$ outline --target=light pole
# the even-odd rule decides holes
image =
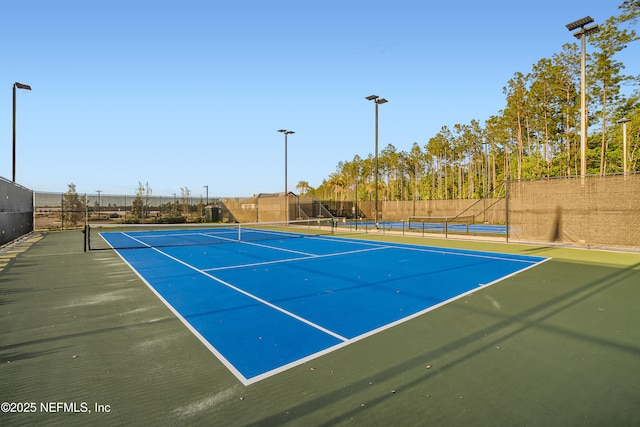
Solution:
[[[172,210],[172,215],[178,216],[177,215],[178,210],[177,207],[177,195],[176,193],[172,193],[174,197],[174,200]]]
[[[388,102],[385,98],[381,98],[376,95],[371,95],[364,98],[368,100],[374,101],[375,105],[375,199],[374,218],[374,222],[377,230],[378,226],[378,188],[379,170],[378,147],[378,105]]]
[[[208,195],[209,186],[208,185],[204,185],[206,186],[202,186],[205,188],[206,192],[206,205],[208,205],[209,204]]]
[[[277,131],[284,134],[285,140],[285,157],[284,161],[285,183],[285,213],[286,221],[289,222],[289,202],[287,182],[287,139],[288,135],[296,133],[293,131],[289,131],[285,129],[281,129]]]
[[[566,27],[570,32],[579,28],[581,29],[573,35],[581,41],[581,177],[583,181],[586,174],[586,155],[587,133],[587,111],[586,88],[586,37],[600,31],[599,27],[597,24],[584,28],[595,20],[589,16],[586,17],[566,25]]]
[[[100,219],[101,207],[101,194],[102,190],[96,190],[96,191],[98,195],[98,210],[97,215],[98,213],[98,219]]]
[[[627,124],[630,120],[624,117],[617,122],[617,123],[623,125],[623,173],[626,179],[627,171],[627,130],[626,126]]]
[[[16,88],[27,90],[31,90],[31,87],[28,85],[15,82],[13,85],[13,160],[12,177],[12,181],[15,182],[16,180]]]
[[[485,187],[484,193],[485,197],[489,195],[490,189],[491,176],[490,169],[490,142],[482,142],[483,148],[483,152],[485,159],[485,165],[486,169],[485,174],[485,179],[483,184]]]

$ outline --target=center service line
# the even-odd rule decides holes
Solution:
[[[348,338],[342,336],[291,312],[260,298],[218,278],[187,263],[141,241],[125,233],[121,233],[124,235],[173,260],[213,280],[261,303],[310,326],[334,337],[344,342],[348,341]]]
[[[244,268],[267,265],[286,263],[304,260],[317,259],[354,254],[359,253],[387,249],[390,247],[377,247],[373,248],[355,250],[321,255],[312,254],[308,256],[279,260],[259,262],[254,263],[217,267],[203,269],[204,272]],[[259,246],[272,249],[280,249],[273,247],[262,245]]]

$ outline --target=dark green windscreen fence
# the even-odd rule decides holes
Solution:
[[[511,236],[514,240],[569,243],[582,246],[625,247],[640,247],[640,175],[611,175],[552,179],[514,182],[510,184],[509,210],[510,214]]]
[[[33,191],[7,180],[0,178],[0,245],[7,243],[33,231]]]

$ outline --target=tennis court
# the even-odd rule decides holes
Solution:
[[[104,232],[99,234],[194,334],[245,385],[264,379],[425,313],[435,308],[546,261],[544,257],[441,248],[336,237],[322,233],[309,233],[281,224],[268,229],[262,224],[203,228],[131,230]]]
[[[378,230],[405,233],[412,233],[425,235],[429,233],[439,234],[480,235],[485,235],[506,236],[507,232],[506,225],[482,223],[477,223],[470,219],[463,218],[456,221],[447,221],[448,217],[415,220],[410,217],[407,221],[378,221],[377,227],[375,221],[369,220],[350,220],[342,222],[337,221],[337,227],[345,229],[371,231]]]
[[[372,298],[358,302],[339,297],[344,305],[335,308],[352,330],[336,329],[349,342],[259,381],[244,385],[117,254],[114,250],[83,251],[81,231],[38,233],[0,254],[0,319],[4,328],[0,338],[0,394],[5,402],[36,403],[37,412],[0,413],[2,425],[290,425],[418,425],[477,426],[514,425],[637,425],[640,387],[640,292],[640,254],[632,253],[453,239],[434,239],[377,233],[347,234],[353,240],[340,249],[324,239],[339,240],[344,235],[274,240],[253,240],[255,244],[300,251],[317,250],[318,260],[296,255],[283,263],[284,252],[236,242],[209,246],[221,255],[216,264],[204,265],[197,255],[205,247],[197,244],[177,246],[156,243],[158,251],[196,254],[180,260],[237,286],[240,281],[282,279],[282,265],[289,263],[287,279],[297,285],[307,276],[313,285],[338,278],[353,278],[357,258],[368,257],[371,274],[362,277],[371,282],[383,275],[384,283],[367,283]],[[404,307],[425,295],[410,298],[409,273],[396,281],[384,274],[414,271],[414,281],[428,283],[422,260],[430,260],[431,273],[444,277],[475,275],[475,290],[426,313],[376,329],[364,339],[356,339],[369,321],[385,321],[379,296],[388,282],[388,301],[405,296]],[[203,304],[218,303],[218,322],[247,315],[258,329],[266,321],[250,312],[265,304],[248,297],[243,307],[237,292],[187,267],[183,269],[142,256],[139,268],[164,270],[166,289],[171,281],[190,287],[189,277],[198,284],[196,297]],[[320,312],[323,303],[348,291],[357,300],[365,297],[352,280],[351,289],[332,288],[320,296],[282,288],[283,296],[265,294],[252,283],[242,289],[291,310],[297,305]],[[501,263],[490,258],[464,256],[482,254],[515,260],[532,255],[548,260],[488,286],[479,286],[478,273]],[[327,261],[366,243],[384,248],[345,256],[343,263]],[[193,302],[176,300],[192,310],[189,322],[211,314]],[[59,411],[43,411],[50,401],[68,404]],[[167,258],[153,249],[121,249],[119,253],[155,252],[159,258]],[[245,257],[221,258],[235,246]],[[318,313],[315,322],[330,320],[332,313]],[[234,269],[233,265],[246,265],[248,260],[264,265]],[[91,412],[70,412],[86,403]],[[259,332],[242,330],[243,335],[255,337]],[[206,288],[217,288],[216,293],[200,294]],[[175,296],[194,297],[176,289]],[[277,328],[287,325],[280,320],[271,323]],[[307,328],[296,339],[311,336]],[[261,349],[251,346],[241,351],[254,352]],[[262,267],[270,272],[248,272]],[[433,300],[423,306],[438,306]],[[358,316],[353,307],[363,308]]]

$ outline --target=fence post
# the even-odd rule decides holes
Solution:
[[[505,232],[506,238],[506,243],[509,243],[510,225],[510,208],[509,204],[510,198],[510,184],[509,177],[506,177],[505,184],[505,198],[506,210],[505,214],[506,220],[506,228]]]

